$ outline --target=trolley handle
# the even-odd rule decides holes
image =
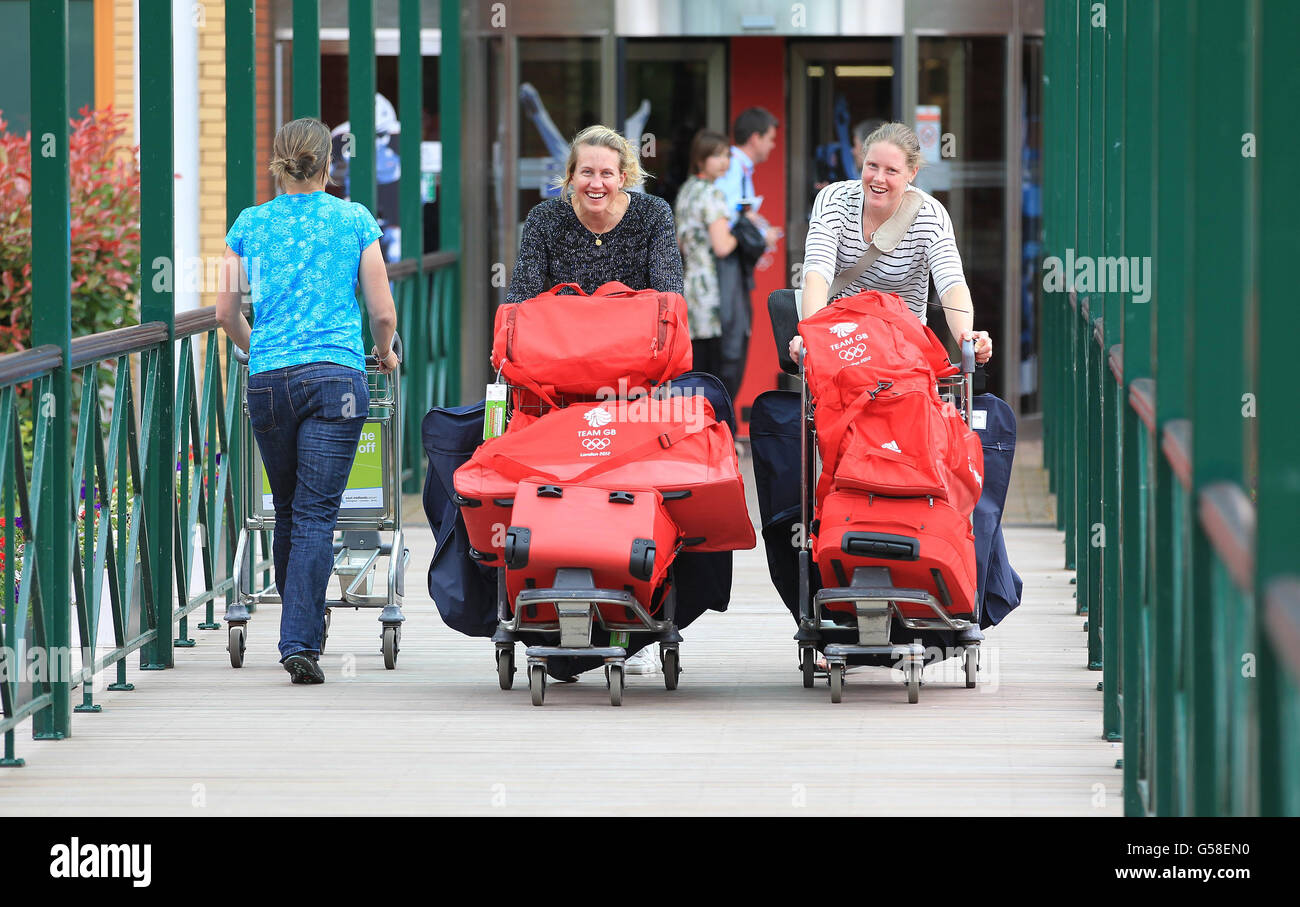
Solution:
[[[399,363],[404,360],[404,348],[399,334],[395,332],[392,339],[391,346],[391,351],[397,355]],[[367,355],[366,360],[367,366],[376,367],[380,364],[380,360],[376,357],[372,355]]]
[[[975,368],[975,347],[973,339],[965,339],[961,345],[961,372],[964,374],[970,374],[974,372]]]

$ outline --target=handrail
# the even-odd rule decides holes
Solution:
[[[453,251],[439,251],[424,254],[419,260],[420,270],[427,272],[456,263],[459,258],[458,253]],[[387,273],[390,280],[395,280],[416,273],[417,263],[415,259],[405,259],[387,265]]]
[[[1199,518],[1212,547],[1228,570],[1239,590],[1249,592],[1253,589],[1255,568],[1255,538],[1256,518],[1254,506],[1240,486],[1232,482],[1214,482],[1203,487],[1199,496]]]
[[[1156,391],[1156,384],[1154,378],[1145,377],[1135,379],[1130,383],[1129,398],[1130,404],[1144,424],[1151,435],[1155,435],[1156,429],[1155,407]]]
[[[167,341],[167,327],[161,322],[151,322],[145,324],[129,326],[75,338],[70,341],[70,366],[75,369],[105,359],[142,351]]]
[[[1108,355],[1108,362],[1110,370],[1119,385],[1123,386],[1124,380],[1124,365],[1123,344],[1116,344],[1111,346]]]
[[[218,326],[215,305],[177,313],[175,319],[175,333],[176,339],[207,332],[214,329]],[[246,311],[251,310],[251,306],[246,306]]]
[[[1191,422],[1186,419],[1175,419],[1165,423],[1161,448],[1184,489],[1190,490],[1192,478],[1191,453]]]
[[[1276,652],[1296,682],[1300,682],[1300,576],[1284,575],[1274,578],[1265,589],[1264,619]]]
[[[55,345],[43,345],[27,350],[0,355],[0,387],[29,381],[59,367],[62,363],[62,351]]]

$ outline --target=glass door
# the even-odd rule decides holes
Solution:
[[[790,80],[789,109],[790,173],[787,236],[789,262],[802,262],[808,220],[817,192],[828,183],[861,176],[860,152],[853,136],[856,128],[897,118],[900,104],[896,73],[897,39],[871,38],[850,42],[833,41],[793,43],[790,48]]]
[[[618,126],[640,150],[642,169],[649,175],[643,190],[674,203],[679,187],[688,179],[690,146],[695,133],[706,128],[727,134],[726,100],[725,43],[714,41],[649,40],[628,40],[625,45],[622,106],[625,120]]]
[[[922,37],[918,39],[919,77],[915,121],[925,161],[914,183],[944,204],[950,215],[976,314],[976,326],[994,336],[996,353],[989,370],[989,391],[1003,396],[1003,367],[1018,367],[1018,338],[1006,337],[1004,315],[1006,287],[1005,249],[1007,240],[1005,220],[1006,182],[1006,39],[1001,36],[984,37]],[[956,351],[941,310],[933,307],[929,320],[930,327]],[[938,303],[931,285],[931,302]]]

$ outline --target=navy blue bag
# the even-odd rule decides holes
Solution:
[[[485,405],[482,401],[466,406],[430,409],[422,421],[423,444],[429,463],[423,495],[423,506],[435,538],[436,548],[428,570],[428,588],[444,622],[453,629],[468,636],[492,637],[497,627],[495,571],[469,558],[469,542],[460,509],[453,501],[453,473],[470,458],[482,439]]]
[[[429,462],[422,503],[437,544],[428,572],[428,589],[446,625],[468,636],[491,637],[497,629],[496,572],[470,558],[468,537],[459,508],[453,501],[453,476],[457,468],[468,461],[482,441],[485,401],[463,406],[431,409],[422,422],[423,443]],[[683,629],[707,610],[725,611],[729,604],[732,580],[732,553],[680,553],[673,567],[678,591],[676,624]],[[734,432],[735,424],[732,401],[718,378],[703,372],[689,372],[661,387],[665,395],[700,394],[710,401],[718,421],[726,421]]]
[[[787,608],[798,620],[798,560],[793,534],[800,518],[799,495],[799,433],[802,429],[799,393],[788,391],[768,391],[755,399],[751,412],[750,429],[756,487],[770,577]],[[1001,523],[1014,456],[1016,437],[1016,421],[1010,406],[994,395],[982,394],[972,399],[973,410],[985,413],[983,427],[977,429],[984,451],[985,462],[983,491],[973,516],[977,566],[977,590],[981,627],[995,625],[1020,603],[1023,584],[1009,563]],[[922,633],[923,645],[950,645],[953,634],[946,632]],[[975,417],[977,427],[982,417]]]
[[[675,622],[679,628],[685,628],[707,610],[726,611],[730,600],[733,566],[733,552],[683,552],[677,556],[673,568],[677,591],[677,598]],[[690,394],[703,395],[712,405],[717,421],[726,422],[734,433],[736,429],[733,403],[721,380],[715,376],[704,372],[689,372],[660,386],[657,391],[667,396]]]
[[[752,404],[750,418],[750,439],[756,490],[760,511],[761,531],[771,578],[783,602],[798,620],[798,558],[795,533],[801,517],[799,497],[800,433],[802,426],[800,393],[791,391],[772,390],[759,395]],[[808,505],[811,514],[811,494]]]
[[[971,401],[975,412],[984,414],[973,419],[982,444],[984,456],[984,481],[982,493],[973,515],[977,565],[977,600],[980,604],[980,623],[982,628],[997,624],[1020,603],[1024,584],[1009,563],[1001,523],[1013,464],[1017,433],[1014,411],[1006,402],[991,394],[980,394]]]

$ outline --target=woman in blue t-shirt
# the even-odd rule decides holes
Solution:
[[[279,656],[294,683],[322,683],[325,677],[318,663],[323,630],[325,593],[332,569],[334,525],[369,405],[356,284],[362,287],[381,371],[391,373],[399,363],[392,349],[396,317],[374,216],[361,204],[342,201],[324,192],[330,165],[330,131],[321,121],[305,117],[283,125],[276,134],[270,168],[285,192],[267,203],[243,210],[227,233],[227,274],[241,261],[251,296],[255,327],[250,330],[237,288],[222,289],[217,298],[217,318],[236,346],[249,352],[248,413],[270,484],[276,514],[273,553],[276,584],[282,603]]]

